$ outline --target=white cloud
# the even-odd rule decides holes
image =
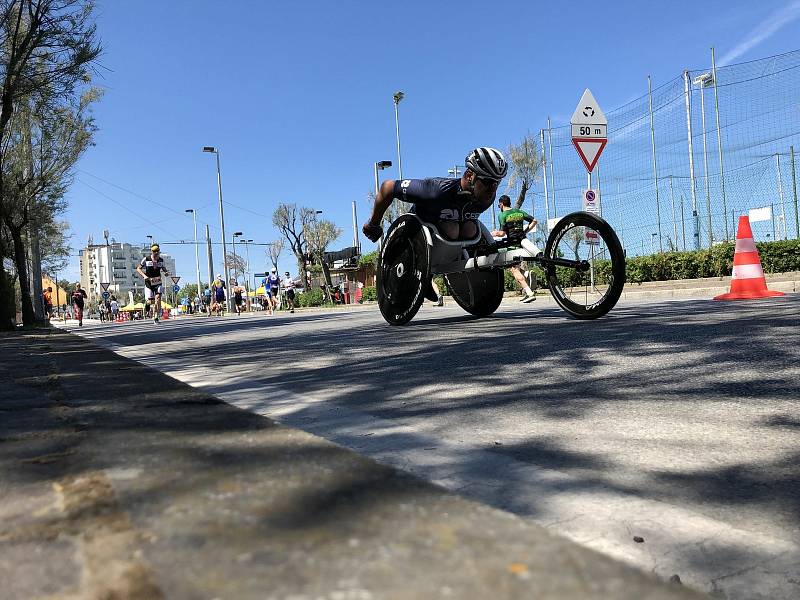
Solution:
[[[800,0],[794,0],[787,5],[771,14],[748,34],[744,40],[723,56],[719,62],[719,66],[723,66],[730,63],[749,50],[770,37],[779,30],[783,26],[800,17]]]

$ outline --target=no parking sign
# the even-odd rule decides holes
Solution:
[[[589,189],[583,191],[583,211],[599,216],[601,215],[599,196],[595,190]],[[599,236],[597,232],[587,229],[585,231],[585,239],[588,244],[595,245],[599,245]]]

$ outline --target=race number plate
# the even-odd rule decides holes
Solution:
[[[152,286],[156,286],[161,284],[161,277],[152,277],[150,278],[149,279],[149,285]]]

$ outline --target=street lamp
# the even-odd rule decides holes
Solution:
[[[392,166],[392,161],[387,160],[383,160],[374,163],[374,171],[375,189],[375,193],[376,199],[379,192],[380,184],[378,171],[383,170],[387,168]]]
[[[654,233],[651,234],[651,254],[655,254],[655,240],[658,234],[654,232]]]
[[[404,94],[402,91],[398,91],[393,94],[393,98],[396,121],[396,137],[397,143],[398,165],[399,178],[403,180],[402,169],[402,164],[400,146],[399,121],[398,110],[398,104],[404,99]]]
[[[197,296],[200,297],[201,291],[201,286],[199,264],[199,252],[197,234],[197,228],[196,213],[195,209],[186,209],[185,212],[192,214],[194,227],[194,242],[195,248],[196,268],[196,272]]]
[[[713,244],[713,233],[711,211],[711,206],[709,185],[708,168],[707,150],[704,101],[704,89],[713,83],[713,78],[711,73],[703,73],[693,80],[694,84],[700,86],[701,96],[701,124],[703,131],[702,139],[703,145],[704,177],[705,181],[706,203],[709,237],[709,249]]]
[[[215,154],[216,160],[218,187],[218,194],[220,218],[222,243],[223,263],[223,269],[226,282],[226,286],[230,286],[228,269],[226,257],[226,244],[224,218],[223,200],[221,182],[221,176],[219,152],[217,148],[210,146],[204,146],[201,151]],[[228,314],[232,310],[230,294],[226,294],[226,307]]]
[[[250,311],[249,280],[250,275],[249,264],[249,245],[255,241],[252,239],[242,240],[246,247],[246,262],[245,279],[246,301],[246,305],[248,312]]]
[[[243,232],[239,231],[240,232],[234,232],[232,237],[233,243],[234,270],[234,276],[238,286],[238,270],[236,261],[237,257],[235,247],[236,238],[243,235]]]

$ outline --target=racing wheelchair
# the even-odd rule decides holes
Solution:
[[[527,238],[495,240],[484,224],[479,222],[479,230],[475,239],[451,241],[443,237],[435,225],[421,221],[417,214],[403,214],[393,222],[380,246],[377,274],[377,297],[380,310],[386,321],[393,325],[405,325],[416,315],[424,299],[426,286],[432,276],[442,275],[456,303],[467,312],[480,318],[494,314],[502,301],[504,290],[504,269],[524,263],[537,265],[543,270],[545,283],[557,304],[576,319],[595,319],[606,314],[617,303],[625,283],[625,261],[623,249],[612,227],[600,217],[586,212],[574,212],[562,218],[550,232],[543,253]]]

